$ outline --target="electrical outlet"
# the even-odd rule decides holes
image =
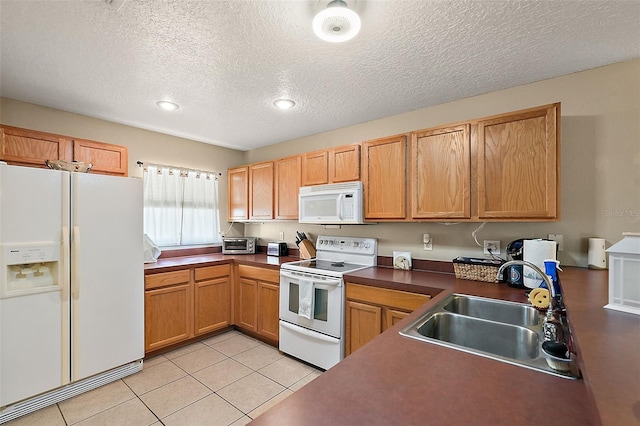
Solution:
[[[551,240],[556,241],[557,245],[557,249],[558,251],[562,251],[564,246],[563,235],[561,234],[548,234],[548,239]]]
[[[285,232],[281,231],[279,233],[279,239],[280,241],[284,241],[284,233]]]
[[[500,246],[501,242],[498,240],[484,240],[484,254],[488,254],[499,255],[500,253]]]
[[[430,235],[431,234],[423,234],[423,240],[424,250],[430,251],[433,250],[432,243],[432,239]]]

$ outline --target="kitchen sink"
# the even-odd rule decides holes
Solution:
[[[539,341],[538,334],[531,330],[523,327],[497,322],[479,319],[472,317],[442,312],[438,312],[432,315],[421,325],[417,329],[417,333],[423,336],[467,348],[473,350],[477,350],[503,357],[519,360],[530,360],[539,357]]]
[[[434,306],[427,312],[400,331],[400,335],[420,341],[438,345],[484,357],[566,378],[575,379],[581,378],[574,361],[570,371],[565,372],[552,369],[548,364],[540,346],[544,340],[542,330],[544,314],[528,305],[517,303],[460,294],[451,294]],[[567,337],[570,330],[565,325]]]
[[[541,320],[540,313],[534,308],[525,304],[478,297],[455,294],[451,299],[442,309],[450,312],[472,317],[495,321],[509,324],[525,326],[535,326],[539,324]]]

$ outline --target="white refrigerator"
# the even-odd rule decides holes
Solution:
[[[139,179],[11,166],[0,164],[0,423],[141,370],[144,352],[143,212],[142,183]]]

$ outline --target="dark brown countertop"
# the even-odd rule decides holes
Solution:
[[[265,253],[248,255],[227,255],[220,253],[207,254],[166,258],[161,258],[155,263],[144,264],[144,275],[162,272],[168,272],[183,269],[190,267],[202,267],[234,262],[242,264],[253,265],[263,267],[271,267],[278,270],[282,263],[301,260],[296,257],[285,257],[267,256]]]
[[[452,275],[413,271],[406,272],[383,268],[368,268],[345,277],[366,284],[422,292],[441,290],[433,300],[255,420],[254,425],[341,425],[480,424],[537,425],[541,424],[586,425],[630,425],[640,423],[640,316],[606,310],[601,307],[607,302],[607,272],[567,267],[561,277],[571,325],[576,343],[584,379],[576,381],[565,379],[438,346],[401,337],[397,332],[452,291],[480,296],[525,302],[524,292],[501,284],[494,284],[455,279]]]

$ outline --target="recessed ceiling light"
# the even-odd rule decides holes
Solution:
[[[360,18],[356,12],[348,8],[347,4],[342,0],[333,0],[326,6],[328,7],[315,15],[312,25],[314,33],[322,40],[330,42],[344,42],[352,39],[359,33],[361,26],[361,22]]]
[[[278,99],[273,102],[274,106],[275,106],[281,109],[285,110],[293,108],[295,106],[295,102],[289,99],[283,99]]]
[[[180,108],[178,104],[168,101],[158,101],[157,100],[156,105],[163,109],[168,111],[172,111],[176,110]]]

